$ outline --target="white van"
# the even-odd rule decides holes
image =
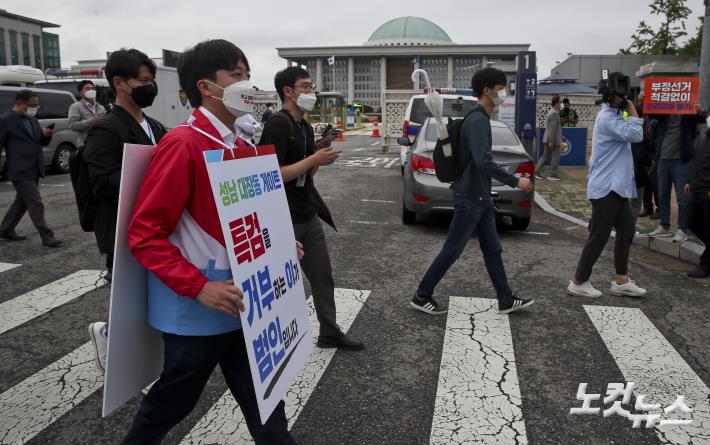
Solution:
[[[21,87],[32,86],[35,82],[46,79],[44,73],[39,69],[28,66],[18,65],[12,65],[8,66],[0,66],[0,86],[6,86]]]

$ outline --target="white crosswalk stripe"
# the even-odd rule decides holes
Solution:
[[[710,443],[710,390],[640,309],[632,308],[596,306],[583,306],[620,369],[626,381],[636,383],[635,395],[642,394],[646,396],[645,402],[650,404],[659,403],[664,407],[672,404],[678,395],[684,395],[686,403],[695,411],[687,415],[677,412],[661,417],[672,419],[692,419],[692,424],[685,426],[657,427],[658,438],[664,443],[673,444]],[[604,393],[605,388],[594,391],[587,391]]]
[[[510,443],[527,444],[527,437],[522,415],[522,405],[508,316],[497,314],[497,300],[476,298],[451,297],[450,301],[430,440],[432,444],[466,444],[470,443],[497,444]]]
[[[0,273],[10,270],[11,270],[22,265],[19,264],[9,263],[4,263],[0,262]]]
[[[14,386],[0,395],[0,443],[6,445],[19,445],[25,443],[80,403],[103,385],[103,377],[96,369],[93,359],[93,345],[89,342],[75,350]]]
[[[181,445],[220,445],[253,443],[240,409],[228,390],[223,395],[181,442]],[[316,347],[308,362],[292,385],[285,399],[285,410],[290,426],[294,423],[325,371],[335,353],[335,349],[321,349]],[[344,332],[348,331],[352,323],[368,298],[370,291],[347,289],[337,289],[335,294],[339,325]],[[319,326],[316,316],[311,296],[309,300],[309,314],[312,337],[317,339]]]
[[[8,301],[0,304],[0,334],[1,334],[47,312],[79,297],[86,293],[104,285],[105,281],[102,277],[102,271],[96,270],[81,270]]]

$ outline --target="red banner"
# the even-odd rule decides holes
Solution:
[[[698,102],[699,88],[699,76],[684,76],[682,77],[653,77],[645,79],[644,88],[643,114],[696,114],[695,106]]]

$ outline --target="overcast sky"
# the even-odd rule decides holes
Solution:
[[[3,0],[3,8],[11,12],[58,24],[60,28],[48,31],[59,33],[62,65],[66,67],[80,59],[103,58],[107,52],[122,47],[137,47],[152,57],[160,57],[162,48],[179,51],[207,38],[222,38],[232,41],[245,52],[252,68],[252,82],[262,89],[273,89],[273,74],[285,66],[285,61],[277,56],[275,47],[306,46],[361,45],[384,22],[397,17],[410,15],[426,18],[441,26],[457,44],[528,43],[537,53],[540,78],[547,76],[557,61],[563,61],[568,54],[616,54],[618,49],[629,45],[631,35],[641,19],[656,25],[660,21],[649,14],[649,0],[597,0],[593,1],[563,0],[452,1],[448,0],[328,1],[317,0],[301,1],[268,0],[264,1],[212,0],[203,1],[155,0],[144,1],[56,0]],[[693,35],[703,11],[702,0],[690,0],[686,3],[694,11],[688,22],[689,34]]]

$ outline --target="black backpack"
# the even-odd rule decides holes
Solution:
[[[449,137],[445,139],[438,139],[433,154],[433,159],[436,175],[440,182],[450,183],[456,181],[463,173],[468,163],[463,161],[460,152],[461,128],[465,119],[475,112],[481,112],[480,108],[476,107],[462,119],[456,119],[448,118],[448,123],[446,126]],[[444,153],[444,149],[448,144],[451,149],[451,155],[447,157]]]
[[[83,146],[73,152],[69,157],[70,176],[79,213],[80,226],[86,232],[90,232],[94,231],[94,225],[99,206],[97,201],[92,192],[89,182],[89,174],[88,167],[83,156]]]

